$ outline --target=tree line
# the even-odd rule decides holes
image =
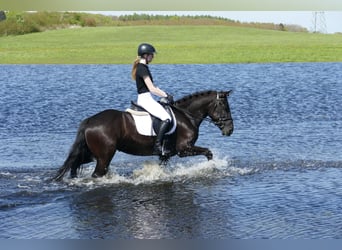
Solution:
[[[138,14],[115,16],[107,16],[99,14],[94,14],[78,12],[26,12],[0,11],[0,36],[16,35],[20,35],[48,30],[75,27],[75,26],[82,27],[113,26],[146,25],[220,25],[266,29],[285,31],[304,32],[308,32],[307,29],[297,25],[290,25],[267,23],[248,23],[236,21],[227,18],[215,17],[207,15],[195,16],[160,15]]]

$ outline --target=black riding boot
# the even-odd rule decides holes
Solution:
[[[162,150],[163,152],[162,144],[164,135],[167,131],[168,128],[170,124],[170,120],[164,120],[166,121],[162,121],[162,122],[159,129],[155,143],[154,147],[153,154],[160,155],[164,154],[163,153]]]

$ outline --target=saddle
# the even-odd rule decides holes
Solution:
[[[133,101],[131,101],[131,105],[130,108],[126,109],[126,113],[127,112],[131,113],[135,121],[137,129],[140,134],[153,136],[157,134],[156,132],[159,131],[160,126],[162,121],[158,117],[154,116],[151,114],[146,110]],[[167,130],[166,135],[172,134],[175,130],[176,126],[176,120],[173,112],[170,106],[164,103],[160,102],[160,104],[161,104],[172,119],[171,120],[168,131]],[[146,128],[151,131],[150,132],[146,132]],[[147,122],[148,120],[146,119],[150,119],[151,122]]]

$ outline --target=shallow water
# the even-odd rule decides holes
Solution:
[[[235,127],[232,137],[222,137],[218,128],[208,123],[202,123],[198,145],[211,148],[214,153],[214,160],[207,162],[204,157],[173,158],[167,167],[158,167],[157,157],[140,157],[117,153],[112,161],[109,175],[100,179],[90,178],[95,163],[84,165],[79,179],[64,178],[62,184],[48,181],[63,162],[74,139],[79,122],[86,117],[108,108],[125,109],[135,97],[135,88],[129,77],[131,65],[1,65],[0,112],[0,238],[167,238],[217,238],[221,239],[234,238],[341,238],[342,226],[341,210],[342,198],[341,172],[342,162],[340,150],[342,142],[342,107],[340,99],[342,92],[342,63],[289,63],[284,64],[182,65],[151,65],[151,70],[158,85],[174,95],[176,99],[194,92],[207,89],[224,90],[233,89],[234,93],[229,99]]]

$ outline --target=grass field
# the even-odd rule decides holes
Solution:
[[[0,37],[0,64],[130,64],[135,59],[137,46],[142,42],[152,43],[159,51],[153,63],[170,64],[207,63],[292,62],[331,62],[342,61],[342,35],[304,33],[287,32],[249,28],[221,26],[192,26],[188,25],[180,26],[153,26],[92,27],[82,28],[73,28],[56,30],[17,36]]]

